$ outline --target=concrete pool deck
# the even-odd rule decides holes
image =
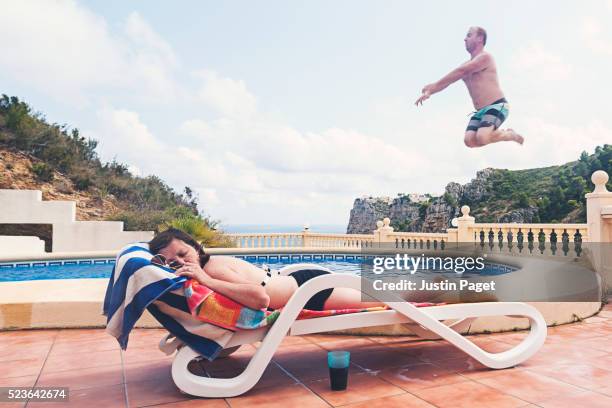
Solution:
[[[483,367],[444,341],[424,341],[403,337],[318,335],[287,338],[275,355],[264,376],[254,389],[239,397],[223,399],[200,399],[181,394],[172,382],[170,371],[172,359],[157,350],[157,343],[166,331],[157,329],[135,329],[127,351],[121,351],[115,340],[100,329],[66,329],[10,331],[0,332],[0,386],[65,386],[70,388],[69,403],[49,403],[50,407],[143,407],[148,406],[173,408],[194,407],[318,407],[345,406],[353,408],[468,407],[611,407],[612,400],[612,305],[606,305],[598,315],[578,323],[551,328],[545,344],[534,357],[517,367],[503,370],[491,370]],[[243,369],[259,344],[246,345],[228,358],[209,363],[194,364],[193,372],[218,377],[232,377]],[[348,390],[339,392],[330,392],[325,353],[332,348],[352,351]],[[489,351],[502,351],[517,343],[525,332],[470,336],[471,340]],[[13,403],[1,407],[39,407],[42,403]]]
[[[67,279],[65,280],[49,280],[4,282],[0,282],[0,329],[65,328],[92,327],[105,327],[106,318],[101,313],[108,279]],[[601,307],[601,302],[533,302],[532,304],[542,313],[548,325],[557,325],[587,318],[597,313]],[[496,316],[476,319],[469,328],[469,333],[496,332],[528,328],[528,319]],[[376,335],[380,334],[393,335],[403,335],[412,333],[403,325],[392,325],[353,330],[352,334]],[[161,327],[149,313],[145,313],[137,323],[137,327]]]

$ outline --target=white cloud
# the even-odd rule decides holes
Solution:
[[[399,192],[441,192],[448,181],[466,182],[483,166],[523,168],[562,163],[576,158],[581,150],[591,151],[595,145],[607,142],[612,131],[602,122],[590,120],[600,114],[582,117],[582,111],[576,115],[581,122],[573,122],[560,113],[559,93],[568,92],[569,84],[560,88],[559,82],[579,75],[581,64],[564,50],[552,49],[537,41],[520,48],[512,56],[511,75],[503,74],[508,65],[500,67],[503,90],[507,89],[512,108],[508,124],[526,135],[525,147],[506,142],[472,150],[463,146],[463,134],[471,107],[467,96],[453,101],[455,89],[429,100],[424,108],[414,108],[412,95],[396,97],[406,89],[399,86],[373,105],[366,120],[345,123],[366,123],[367,129],[331,123],[309,131],[273,117],[261,107],[267,95],[254,95],[245,78],[231,78],[221,72],[184,66],[170,43],[154,30],[143,16],[133,11],[114,25],[72,0],[15,2],[5,4],[0,15],[0,75],[76,107],[85,101],[96,115],[84,134],[99,140],[101,157],[128,163],[131,172],[143,175],[156,174],[180,191],[186,184],[199,194],[202,208],[214,217],[234,223],[345,222],[355,197],[363,195],[394,195]],[[583,31],[588,47],[602,54],[612,55],[610,31],[599,19],[584,20]],[[166,111],[154,110],[159,101],[169,101]],[[342,95],[347,99],[361,93]],[[180,81],[191,84],[183,87]]]
[[[250,117],[256,112],[256,98],[247,90],[245,82],[241,80],[236,80],[218,75],[216,72],[209,70],[202,70],[195,73],[195,76],[202,79],[204,83],[202,87],[199,91],[199,97],[207,104],[213,108],[223,116],[234,117]]]
[[[588,17],[583,20],[582,29],[583,37],[588,48],[598,54],[607,55],[612,55],[612,33],[599,19],[592,17]]]
[[[513,69],[525,76],[529,76],[539,80],[560,81],[569,79],[572,73],[573,68],[569,63],[565,62],[561,56],[548,50],[540,43],[534,42],[528,46],[519,48],[513,59]]]
[[[112,34],[105,20],[73,1],[67,0],[48,1],[40,0],[4,3],[0,15],[0,43],[3,51],[0,55],[0,71],[12,78],[47,94],[67,104],[79,105],[90,100],[96,94],[111,90],[163,100],[174,97],[178,92],[178,85],[171,75],[178,64],[177,59],[169,45],[155,33],[138,13],[130,14],[124,26],[124,33]]]
[[[0,16],[0,43],[3,51],[0,55],[0,69],[19,81],[30,83],[37,88],[50,93],[75,96],[83,91],[119,80],[122,69],[121,52],[110,36],[106,22],[101,18],[71,1],[52,1],[4,2]]]
[[[137,168],[140,173],[154,173],[156,160],[163,156],[164,145],[154,137],[146,125],[140,119],[136,112],[108,107],[97,111],[98,125],[95,131],[85,132],[88,137],[98,140],[101,157],[107,161],[116,157],[118,161],[129,163]]]

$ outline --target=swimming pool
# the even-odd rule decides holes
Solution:
[[[30,261],[0,264],[0,282],[60,279],[87,279],[96,278],[105,279],[109,278],[115,262],[115,259],[73,259],[71,260]],[[372,264],[373,256],[342,254],[268,254],[264,255],[246,255],[238,257],[258,266],[265,264],[276,270],[284,266],[299,263],[314,263],[325,267],[336,272],[360,274]],[[481,275],[499,275],[511,272],[518,269],[508,265],[493,263],[485,263],[485,268],[477,273]],[[430,271],[425,272],[449,273],[454,272]],[[468,276],[474,273],[466,273],[462,276]]]

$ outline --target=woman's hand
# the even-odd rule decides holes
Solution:
[[[228,282],[213,278],[207,273],[196,263],[187,263],[176,271],[177,275],[195,279],[201,284],[216,292],[220,293],[241,304],[254,309],[263,309],[268,307],[270,300],[263,286],[251,283],[244,283]]]
[[[210,281],[211,277],[197,264],[188,262],[176,271],[177,276],[184,276],[193,279],[197,280],[201,284],[206,285],[206,282]]]

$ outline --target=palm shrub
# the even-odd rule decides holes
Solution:
[[[158,231],[161,232],[171,227],[179,229],[191,235],[192,236],[205,247],[218,247],[222,248],[233,247],[235,246],[234,242],[226,235],[221,231],[217,230],[212,226],[210,221],[200,216],[192,216],[184,215],[174,219],[158,226]]]

